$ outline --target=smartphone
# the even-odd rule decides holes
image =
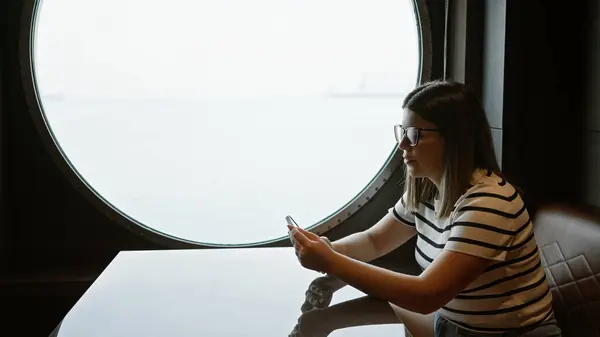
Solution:
[[[298,225],[295,221],[291,216],[287,215],[285,218],[287,223],[292,226],[299,227]],[[289,238],[293,246],[294,244],[295,246],[295,241],[292,235],[292,231],[290,230],[288,230],[288,232]]]
[[[295,221],[291,216],[287,215],[285,218],[287,223],[293,226],[298,227],[299,227],[297,223]]]

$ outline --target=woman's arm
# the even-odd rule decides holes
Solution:
[[[341,254],[363,262],[369,262],[387,254],[407,241],[416,234],[415,229],[399,222],[387,213],[380,221],[370,228],[364,231],[352,234],[334,242],[330,242],[326,237],[322,237],[333,250]],[[334,277],[323,277],[318,279],[317,284],[322,287],[331,288],[334,292],[347,285],[344,281]]]
[[[332,243],[332,249],[341,254],[363,262],[369,262],[389,253],[403,244],[416,234],[415,228],[401,223],[388,213],[372,227],[364,231],[352,234]]]
[[[419,276],[406,275],[368,264],[337,253],[332,254],[324,271],[369,295],[392,303],[408,310],[424,314],[428,314],[437,310],[457,295],[479,276],[490,264],[491,260],[451,251],[442,251],[428,268]]]

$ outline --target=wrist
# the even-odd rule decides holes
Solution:
[[[322,271],[326,274],[331,276],[335,278],[336,276],[335,274],[340,260],[343,256],[343,255],[339,253],[332,249],[332,251],[328,254],[326,261],[326,268]]]

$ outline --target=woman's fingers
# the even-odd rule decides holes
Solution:
[[[319,236],[311,232],[298,227],[297,229],[305,236],[309,239],[314,241],[318,241],[319,240]]]
[[[302,246],[306,246],[310,244],[311,242],[311,240],[304,234],[302,229],[296,228],[294,228],[293,236],[297,243],[298,243]]]

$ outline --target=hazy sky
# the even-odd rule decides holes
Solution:
[[[152,0],[47,0],[42,2],[38,23],[35,55],[38,83],[43,94],[65,93],[71,96],[128,97],[244,97],[322,94],[332,89],[340,91],[356,89],[365,73],[370,87],[392,90],[402,87],[408,77],[414,76],[418,45],[415,20],[411,0],[222,0],[215,1],[183,0],[160,1]]]

